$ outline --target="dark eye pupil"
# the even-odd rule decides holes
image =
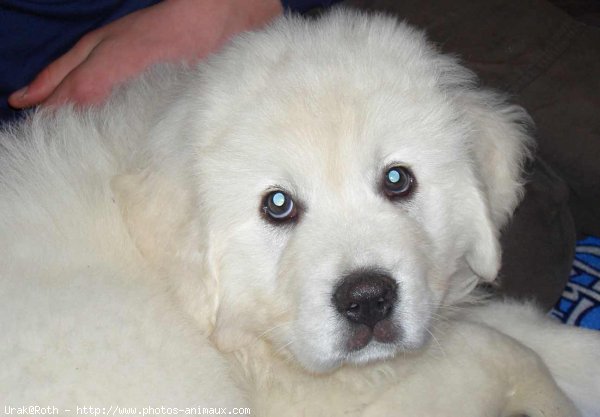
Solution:
[[[413,178],[410,169],[400,166],[390,168],[386,173],[384,184],[384,192],[390,197],[398,197],[405,196],[411,191],[413,184]]]
[[[293,200],[285,193],[281,191],[273,191],[266,195],[263,211],[270,219],[278,221],[283,221],[291,219],[295,216],[296,212]]]

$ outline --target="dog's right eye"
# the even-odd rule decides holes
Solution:
[[[279,223],[293,220],[297,215],[297,208],[292,198],[284,192],[279,190],[275,190],[267,194],[263,199],[262,210],[265,215],[268,219]]]
[[[397,165],[389,167],[385,174],[383,182],[383,190],[388,197],[393,199],[401,197],[405,197],[409,195],[414,187],[415,183],[414,177],[410,169],[401,165]]]

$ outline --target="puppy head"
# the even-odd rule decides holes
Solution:
[[[519,177],[528,139],[521,125],[527,118],[519,108],[508,106],[490,92],[475,90],[471,73],[429,47],[421,34],[391,19],[338,12],[311,23],[287,18],[263,32],[246,35],[202,67],[186,124],[186,134],[195,145],[195,170],[200,203],[199,212],[210,251],[213,278],[218,282],[218,310],[214,336],[220,347],[233,349],[257,338],[269,341],[278,353],[289,356],[311,371],[323,372],[347,363],[359,364],[390,357],[402,350],[419,349],[428,340],[429,327],[441,306],[460,301],[479,280],[493,281],[500,265],[498,233],[519,200]]]

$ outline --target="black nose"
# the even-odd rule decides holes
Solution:
[[[333,302],[337,310],[351,322],[359,324],[364,324],[372,328],[380,321],[389,316],[397,299],[397,284],[391,277],[381,272],[374,270],[352,272],[344,278],[336,289],[333,295]]]

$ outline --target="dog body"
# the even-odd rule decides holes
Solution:
[[[286,17],[265,31],[244,35],[196,69],[159,68],[120,92],[102,109],[40,111],[2,133],[0,140],[0,258],[2,334],[0,388],[8,402],[55,405],[59,407],[131,405],[139,407],[251,407],[256,415],[397,416],[575,416],[574,403],[586,417],[599,411],[594,399],[600,392],[600,338],[593,332],[564,327],[546,320],[531,307],[510,302],[467,305],[478,282],[495,280],[500,262],[498,234],[521,198],[521,167],[528,153],[527,116],[520,108],[506,104],[497,94],[476,88],[472,74],[430,47],[420,33],[389,18],[336,12],[313,23]]]

